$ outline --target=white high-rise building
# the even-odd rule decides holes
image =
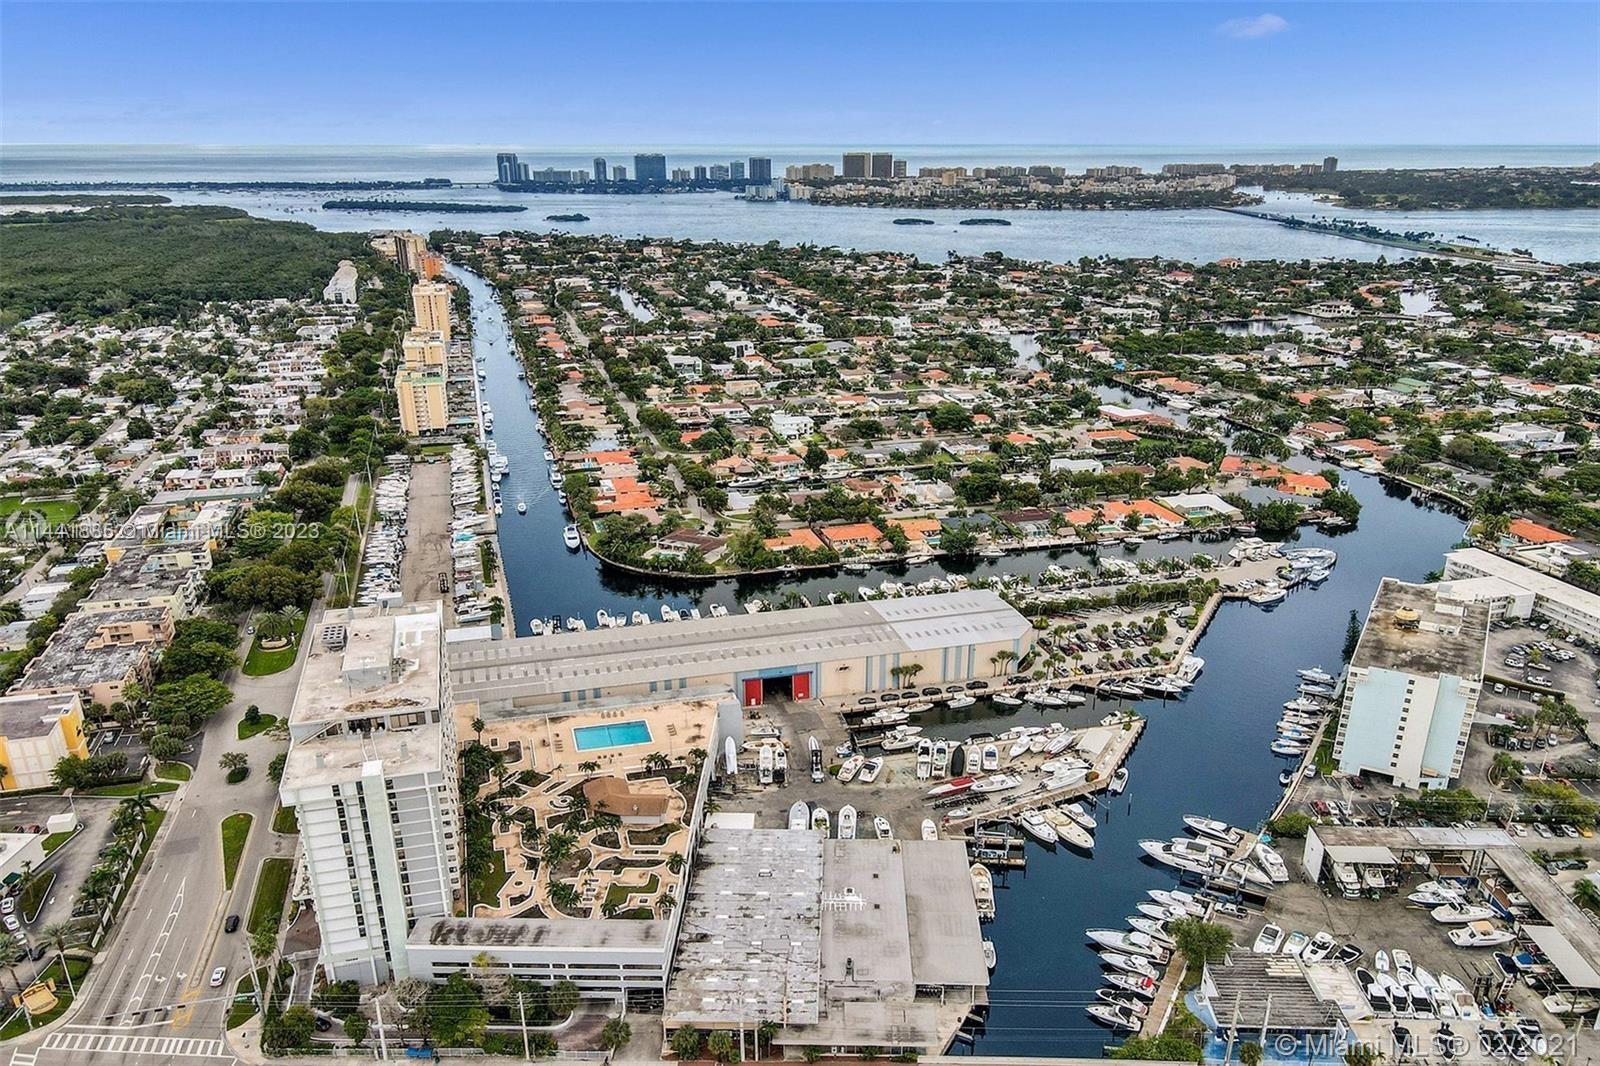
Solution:
[[[1489,618],[1487,605],[1451,596],[1448,586],[1411,584],[1387,577],[1380,584],[1357,647],[1349,664],[1334,749],[1340,770],[1351,775],[1367,772],[1383,775],[1404,789],[1446,788],[1460,773],[1481,688]]]
[[[280,788],[281,803],[295,809],[321,940],[321,961],[331,978],[374,983],[408,976],[407,935],[418,922],[450,915],[461,883],[461,815],[458,791],[457,744],[448,670],[444,668],[442,610],[437,602],[390,609],[368,608],[330,612],[312,634],[289,722],[291,745]]]

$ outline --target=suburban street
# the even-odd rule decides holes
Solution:
[[[265,769],[282,742],[268,731],[240,742],[237,727],[249,705],[282,719],[289,711],[300,669],[296,666],[260,679],[236,673],[227,679],[236,692],[233,702],[209,722],[198,742],[198,764],[191,782],[160,800],[168,815],[107,946],[103,949],[73,1010],[47,1034],[17,1040],[7,1061],[14,1066],[91,1063],[145,1066],[160,1062],[234,1058],[221,1037],[235,982],[248,973],[247,931],[222,932],[227,914],[247,915],[257,868],[270,855],[293,856],[295,838],[271,832],[277,792]],[[224,889],[219,823],[239,810],[251,813],[254,819],[232,891]],[[243,783],[229,786],[217,759],[228,750],[247,753],[252,771]],[[223,988],[209,988],[210,973],[218,965],[228,967]]]

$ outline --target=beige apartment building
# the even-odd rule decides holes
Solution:
[[[446,348],[444,335],[435,330],[416,328],[406,332],[402,342],[402,365],[408,369],[438,368],[442,371],[446,364]]]
[[[398,371],[395,380],[396,402],[402,429],[407,436],[416,437],[445,431],[448,427],[445,378],[442,367],[432,368],[414,368],[407,366]]]
[[[416,330],[439,333],[442,343],[447,344],[451,340],[450,324],[451,299],[449,287],[441,282],[427,281],[414,284],[411,293]]]

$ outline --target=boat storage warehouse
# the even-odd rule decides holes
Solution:
[[[1035,635],[1029,621],[990,590],[967,591],[573,633],[457,644],[449,654],[455,698],[476,701],[487,712],[706,688],[733,690],[746,707],[773,700],[837,697],[910,685],[940,685],[996,675],[1001,651],[1020,659],[1031,649]],[[898,671],[914,665],[920,668],[907,676]]]

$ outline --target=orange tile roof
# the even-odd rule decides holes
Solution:
[[[1559,543],[1574,540],[1571,536],[1529,520],[1520,518],[1512,521],[1507,529],[1510,535],[1526,542],[1537,544]]]
[[[837,545],[862,541],[875,544],[882,536],[881,532],[871,523],[854,523],[845,525],[823,528],[822,535],[829,543]]]
[[[802,527],[788,531],[778,536],[767,538],[763,541],[764,547],[773,551],[785,551],[793,549],[818,550],[824,546],[822,541],[812,529]]]

